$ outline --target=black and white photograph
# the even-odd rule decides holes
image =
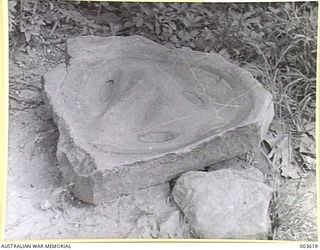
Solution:
[[[9,122],[5,234],[5,240],[77,240],[140,239],[156,242],[160,239],[179,241],[188,239],[223,240],[299,241],[313,242],[318,240],[316,158],[316,86],[318,2],[227,2],[219,3],[70,1],[64,0],[8,0],[9,48]]]

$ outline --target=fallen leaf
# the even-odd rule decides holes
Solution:
[[[316,157],[315,150],[315,140],[311,137],[305,133],[301,135],[300,140],[300,145],[298,147],[299,153],[302,154],[312,156],[314,158]]]
[[[281,176],[285,177],[286,178],[299,179],[300,177],[301,171],[299,167],[296,162],[292,162],[287,166],[282,167],[280,173],[281,171]]]
[[[316,126],[315,122],[309,122],[305,124],[304,127],[308,135],[313,137],[314,140],[315,138],[315,132]]]
[[[309,170],[314,170],[315,172],[316,168],[316,159],[312,157],[307,155],[301,155],[303,154],[299,155],[302,157],[303,161],[303,166]]]

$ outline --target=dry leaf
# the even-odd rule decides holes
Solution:
[[[299,146],[298,147],[300,153],[306,155],[311,155],[314,159],[316,155],[315,152],[315,140],[309,136],[305,133],[301,135],[300,139],[301,141]]]
[[[314,138],[315,138],[315,132],[316,126],[315,122],[306,122],[304,125],[304,127],[307,133]]]
[[[291,162],[289,166],[283,166],[281,169],[281,176],[282,176],[286,178],[299,179],[300,177],[301,172],[299,167],[295,162]]]
[[[307,155],[301,155],[303,154],[299,155],[302,157],[303,161],[303,163],[304,167],[305,167],[310,170],[314,170],[315,172],[316,168],[316,159],[312,157]]]

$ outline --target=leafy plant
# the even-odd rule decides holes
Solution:
[[[8,19],[9,27],[9,32],[11,32],[15,31],[16,12],[16,8],[17,2],[16,0],[9,0],[8,3],[8,8],[9,14],[8,12],[9,21]]]
[[[13,38],[22,34],[27,44],[31,42],[32,38],[43,40],[43,38],[50,38],[54,32],[58,27],[67,28],[69,32],[75,28],[70,25],[78,26],[84,29],[88,27],[97,28],[94,21],[90,20],[77,9],[79,2],[63,1],[53,0],[49,1],[41,0],[9,0],[9,30],[11,33],[10,37]],[[64,36],[63,31],[58,36]]]

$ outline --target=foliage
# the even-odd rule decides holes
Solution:
[[[312,212],[313,208],[306,209],[304,203],[308,203],[308,196],[313,195],[309,193],[297,195],[296,199],[290,200],[286,193],[277,194],[273,202],[275,214],[273,214],[274,225],[273,240],[309,241],[313,241],[317,238],[318,232],[317,234],[316,215]]]
[[[19,31],[24,33],[26,41],[30,41],[31,35],[35,35],[36,36],[40,34],[41,26],[46,24],[44,22],[44,17],[37,12],[37,1],[27,0],[21,1],[13,0],[9,0],[9,32]]]
[[[15,8],[17,3],[16,0],[9,0],[8,3],[8,8],[9,14],[8,12],[9,21],[8,19],[9,27],[9,32],[13,32],[15,30],[15,26],[13,25],[15,25],[16,13],[16,8]]]
[[[9,0],[9,28],[11,40],[22,35],[27,44],[32,43],[32,37],[36,40],[42,40],[48,38],[53,38],[53,34],[58,25],[68,28],[69,31],[73,29],[72,25],[77,26],[84,26],[88,25],[97,28],[93,20],[89,20],[77,10],[78,2],[51,0],[53,1],[37,0]],[[60,34],[56,34],[55,36],[64,36],[62,29]],[[67,23],[68,27],[65,27]]]
[[[315,96],[316,62],[317,8],[316,3],[300,3],[218,4],[194,4],[178,3],[166,4],[160,3],[154,4],[102,3],[101,20],[106,15],[106,20],[110,27],[112,35],[142,35],[170,47],[188,47],[192,49],[208,52],[218,52],[229,59],[239,63],[253,73],[273,94],[275,99],[277,115],[279,119],[290,123],[298,131],[303,130],[303,126],[315,120]],[[112,13],[118,18],[112,18]]]
[[[230,60],[240,64],[249,71],[268,89],[272,92],[276,106],[276,116],[294,131],[303,131],[307,123],[315,121],[316,46],[317,28],[317,4],[312,2],[298,3],[254,3],[220,4],[205,3],[201,4],[173,3],[133,3],[81,2],[30,0],[20,0],[17,4],[13,4],[10,9],[11,23],[15,23],[15,30],[23,33],[28,43],[32,37],[40,37],[44,40],[67,35],[81,35],[94,34],[103,36],[116,35],[141,35],[172,48],[186,47],[201,51],[219,53]],[[19,0],[9,0],[14,3]]]

